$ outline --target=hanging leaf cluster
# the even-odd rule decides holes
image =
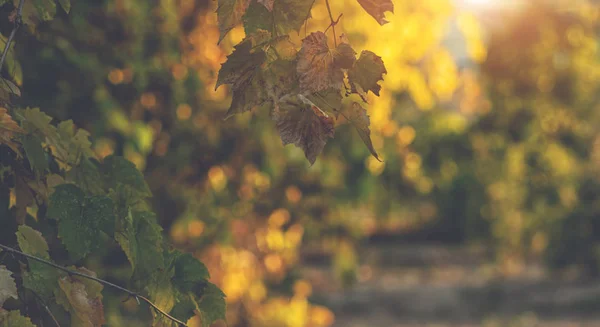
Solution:
[[[366,103],[368,91],[379,96],[383,74],[387,73],[382,59],[371,51],[363,50],[359,55],[344,38],[330,40],[325,31],[316,31],[307,35],[300,45],[293,44],[289,35],[299,31],[309,18],[315,0],[219,0],[217,12],[221,41],[233,27],[243,24],[246,36],[234,49],[220,68],[216,88],[224,84],[232,85],[232,102],[227,113],[227,118],[260,107],[269,111],[284,145],[293,144],[303,150],[308,161],[313,164],[329,139],[334,137],[336,120],[342,117],[354,126],[372,155],[379,159],[370,139],[370,122],[365,108],[359,103],[345,104],[343,99],[355,93]],[[359,4],[381,25],[386,24],[385,11],[393,12],[392,0],[358,0]],[[328,30],[333,31],[337,22],[332,21]]]

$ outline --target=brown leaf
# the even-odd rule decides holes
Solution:
[[[71,314],[71,325],[85,327],[101,327],[105,322],[101,291],[103,287],[97,282],[83,279],[75,276],[59,278],[59,286],[63,293],[58,295],[61,297],[56,300],[65,307]],[[77,269],[80,272],[92,276],[97,276],[92,272],[82,267]]]
[[[34,196],[31,190],[28,185],[28,181],[22,176],[17,176],[15,184],[16,202],[16,220],[19,225],[24,225],[27,213],[27,207],[28,207],[34,204]]]
[[[389,22],[385,18],[385,12],[389,11],[393,13],[394,7],[392,0],[357,0],[358,2],[368,14],[370,14],[381,26]]]
[[[284,145],[293,144],[302,149],[311,165],[315,162],[316,158],[322,151],[326,143],[328,138],[333,138],[334,134],[334,122],[332,117],[330,117],[319,108],[306,103],[301,96],[291,96],[276,104],[273,116],[278,131]]]
[[[379,97],[379,93],[381,86],[377,83],[383,79],[383,74],[388,74],[381,58],[372,52],[367,50],[364,50],[357,61],[355,62],[353,67],[348,72],[348,79],[353,93],[359,94],[366,102],[366,94],[369,90]]]
[[[264,5],[269,11],[270,12],[272,12],[275,0],[257,0],[257,2]]]
[[[250,0],[219,0],[218,4],[217,13],[220,35],[218,43],[220,43],[229,31],[242,22],[242,18],[244,15],[250,4]]]
[[[302,41],[302,47],[298,55],[297,73],[299,74],[301,90],[310,92],[310,93],[322,91],[332,87],[337,89],[341,88],[344,76],[342,69],[351,67],[354,59],[355,52],[348,44],[343,43],[332,51],[328,47],[326,34],[320,32],[313,32]]]
[[[366,110],[359,103],[353,102],[351,107],[347,111],[343,113],[344,117],[355,127],[359,135],[371,153],[377,160],[381,161],[378,156],[373,146],[372,142],[370,138],[370,120]]]
[[[5,144],[15,152],[19,156],[21,156],[17,143],[13,140],[17,134],[24,134],[25,132],[12,118],[8,113],[8,109],[0,107],[0,144]]]

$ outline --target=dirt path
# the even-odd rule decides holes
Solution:
[[[361,255],[362,266],[359,271],[359,282],[350,289],[344,290],[338,286],[326,267],[315,265],[307,267],[304,275],[313,281],[315,292],[314,300],[330,307],[336,314],[336,327],[460,327],[484,326],[489,327],[600,327],[600,280],[569,280],[552,276],[541,267],[534,265],[527,267],[521,275],[510,278],[501,278],[482,251],[426,245],[414,246],[379,246],[365,249]]]

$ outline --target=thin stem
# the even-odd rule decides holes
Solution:
[[[336,22],[333,18],[332,12],[330,7],[329,0],[325,0],[326,4],[326,5],[330,19],[331,22],[330,25],[332,28],[334,39],[334,44],[337,48],[337,39],[335,29]]]
[[[1,71],[11,44],[16,33],[22,23],[22,14],[24,2],[24,0],[20,0],[17,10],[17,13],[15,19],[14,26],[5,45],[0,62],[0,71]]]
[[[11,253],[17,254],[53,267],[60,270],[65,272],[71,275],[77,276],[93,280],[107,286],[114,288],[123,292],[135,298],[139,302],[140,299],[145,302],[157,311],[171,320],[177,323],[182,326],[186,327],[185,323],[173,317],[166,312],[161,309],[148,299],[145,297],[137,293],[112,283],[96,277],[91,276],[75,271],[69,269],[46,260],[32,255],[27,254],[15,249],[2,244],[0,244],[0,248]]]
[[[45,310],[52,319],[55,324],[57,327],[61,327],[59,323],[55,317],[52,313],[49,308],[43,300],[37,293],[32,291],[33,295],[35,296],[38,301],[38,304],[41,304],[44,308]]]

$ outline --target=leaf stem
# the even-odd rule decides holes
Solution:
[[[151,301],[147,298],[137,293],[112,283],[102,279],[71,270],[65,267],[56,264],[41,258],[28,254],[22,252],[6,245],[0,244],[0,248],[10,253],[17,254],[53,267],[69,274],[93,280],[104,285],[109,286],[116,289],[121,291],[135,298],[139,302],[140,299],[145,302],[157,311],[174,322],[184,327],[188,326],[185,323],[170,315],[166,312],[161,309]]]
[[[1,71],[11,44],[16,33],[22,23],[22,14],[24,2],[24,0],[20,0],[17,10],[17,13],[15,19],[13,28],[5,45],[0,62],[0,71]]]
[[[337,48],[337,39],[335,29],[335,25],[338,23],[333,18],[332,12],[330,7],[329,0],[325,0],[326,4],[326,5],[330,19],[330,27],[332,27],[333,34],[334,38],[334,44]],[[339,17],[338,20],[339,22]],[[340,16],[341,18],[341,15]]]

